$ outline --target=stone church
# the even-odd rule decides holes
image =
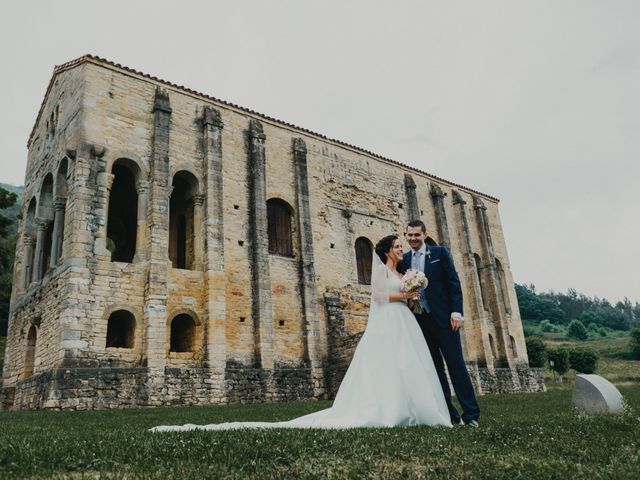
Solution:
[[[367,321],[372,244],[389,233],[403,234],[407,222],[421,217],[429,227],[429,241],[449,247],[459,272],[464,292],[465,323],[462,332],[464,355],[478,393],[538,391],[545,388],[540,371],[529,368],[522,327],[496,198],[347,144],[88,54],[55,69],[29,139],[23,208],[21,212],[0,403],[3,409],[85,409],[333,398]]]

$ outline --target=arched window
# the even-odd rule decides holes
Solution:
[[[170,201],[170,221],[169,254],[173,267],[181,269],[195,269],[195,241],[194,210],[194,198],[198,190],[198,182],[194,175],[186,171],[180,171],[175,174],[173,180],[173,188]]]
[[[516,357],[518,356],[517,345],[514,337],[510,335],[510,339],[512,351],[513,356]]]
[[[135,326],[136,324],[135,317],[132,313],[125,310],[118,310],[110,314],[108,321],[106,341],[106,347],[121,348],[133,348],[135,343]]]
[[[170,352],[193,352],[195,349],[195,340],[196,326],[195,322],[191,316],[187,314],[179,314],[171,321],[170,342]]]
[[[49,173],[45,178],[42,185],[39,198],[36,217],[39,230],[44,231],[37,235],[36,262],[37,270],[34,272],[36,281],[41,279],[49,268],[50,262],[53,232],[54,205],[53,204],[53,176]]]
[[[371,242],[366,237],[359,237],[355,243],[355,249],[357,269],[358,279],[358,284],[371,285],[372,254],[373,251]]]
[[[35,261],[35,251],[36,227],[36,223],[35,219],[37,207],[37,202],[34,196],[30,201],[25,218],[23,243],[24,247],[23,252],[23,288],[27,288],[34,277],[33,269]]]
[[[107,247],[111,252],[111,261],[131,263],[135,255],[137,235],[137,219],[138,197],[135,184],[137,168],[133,163],[121,158],[115,162],[111,170],[114,176],[109,200],[107,230]]]
[[[37,332],[36,327],[32,325],[29,330],[27,337],[27,342],[26,349],[23,372],[23,377],[24,379],[28,378],[32,376],[34,371],[35,357],[37,337]]]
[[[52,246],[51,259],[52,257],[51,265],[55,266],[62,255],[63,242],[64,236],[65,209],[68,189],[67,182],[68,161],[65,157],[61,162],[56,176],[54,206],[54,220]]]
[[[268,229],[269,247],[269,253],[272,254],[291,257],[293,255],[292,246],[292,228],[291,223],[292,209],[285,201],[278,199],[269,199],[267,203]]]

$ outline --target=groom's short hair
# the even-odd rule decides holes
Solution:
[[[409,222],[407,226],[415,228],[416,227],[420,227],[423,233],[426,233],[427,229],[425,223],[421,220],[412,220],[414,221]]]

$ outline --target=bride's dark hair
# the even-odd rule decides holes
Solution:
[[[383,263],[387,263],[387,254],[392,248],[394,243],[399,237],[395,235],[390,235],[385,237],[378,241],[375,247],[375,251],[378,256]]]

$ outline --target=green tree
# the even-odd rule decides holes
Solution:
[[[13,220],[0,212],[0,336],[6,336],[11,289],[12,272],[14,257],[16,236],[10,230]],[[15,202],[17,198],[16,194],[0,187],[0,209],[11,207]]]
[[[635,328],[630,331],[629,338],[630,336],[629,344],[631,356],[635,359],[640,359],[640,328]]]
[[[559,349],[547,350],[547,355],[551,369],[559,375],[561,380],[564,374],[568,371],[570,366],[569,359],[569,355],[567,350],[561,348]]]
[[[598,355],[596,351],[583,349],[579,350],[578,349],[569,351],[569,359],[570,367],[578,372],[578,373],[591,374],[595,372],[597,367]]]
[[[578,319],[585,325],[594,324],[598,325],[602,325],[602,318],[593,310],[589,309],[582,312]]]
[[[539,338],[535,337],[531,337],[526,339],[526,346],[529,362],[530,367],[536,368],[540,368],[545,366],[546,360],[546,348],[544,342]]]
[[[570,322],[567,331],[567,337],[572,338],[583,341],[587,340],[588,334],[586,329],[583,323],[576,319],[575,319]]]

